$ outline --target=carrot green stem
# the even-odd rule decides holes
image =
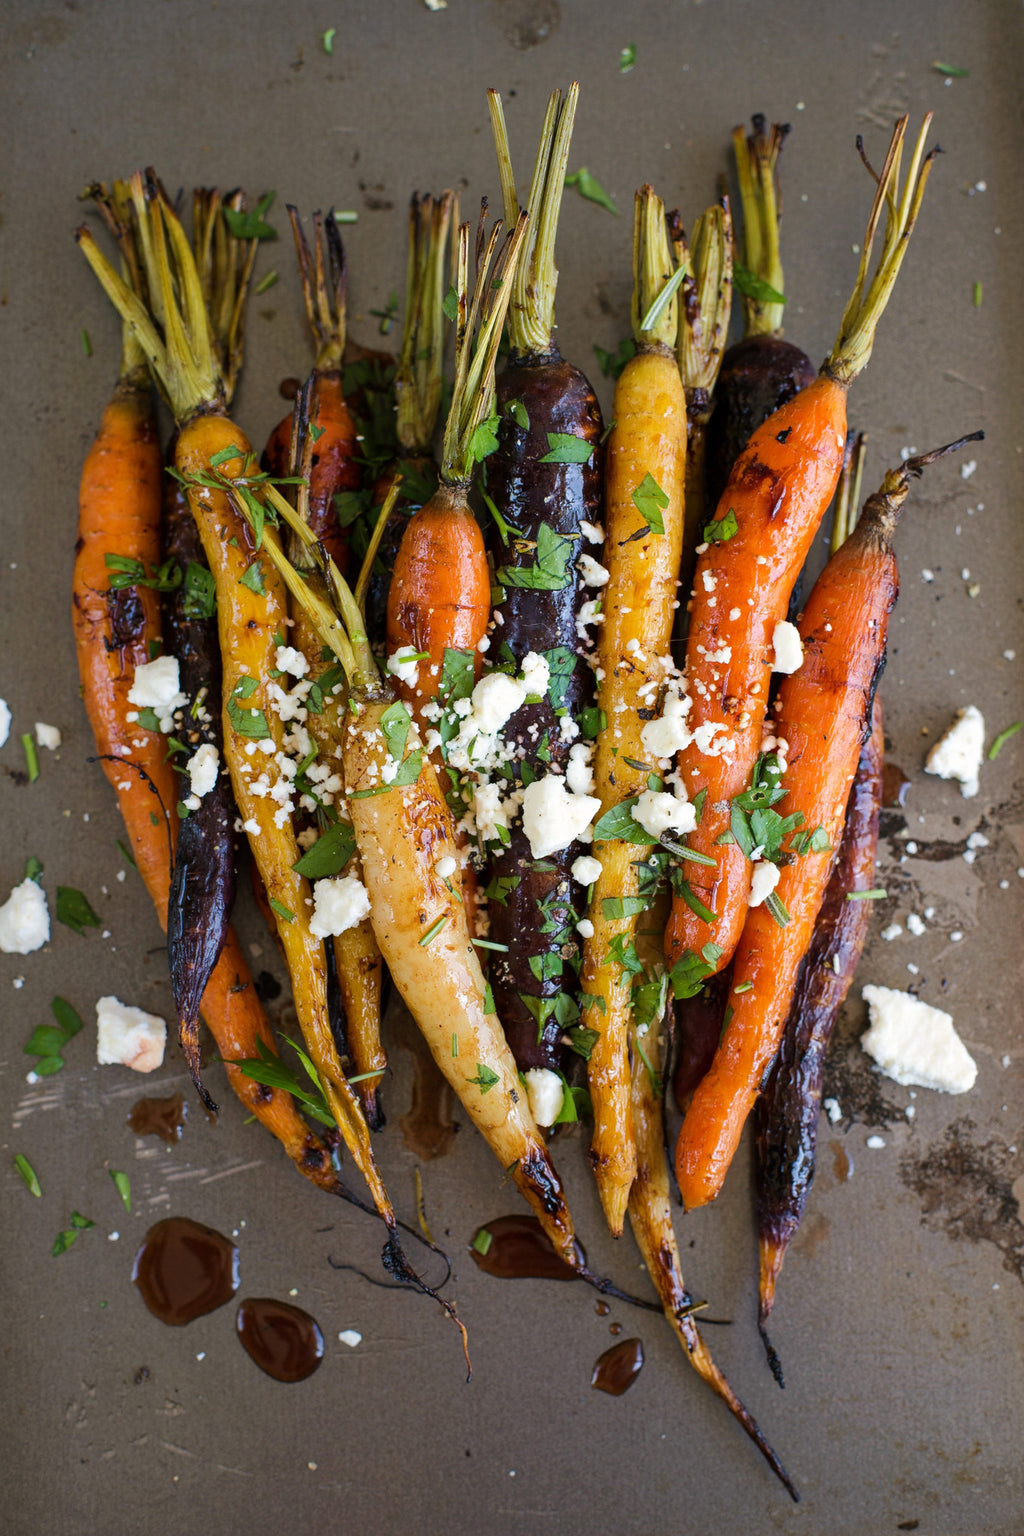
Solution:
[[[933,114],[927,113],[915,144],[902,194],[899,189],[902,152],[908,121],[906,113],[896,122],[881,174],[876,176],[877,190],[868,221],[856,283],[845,311],[837,340],[822,370],[841,384],[847,385],[863,370],[870,358],[877,324],[886,306],[902,264],[920,208],[936,152],[923,153]],[[869,283],[872,249],[883,207],[887,216],[881,256]],[[863,144],[858,136],[858,149],[863,156]]]
[[[236,190],[224,198],[217,189],[199,188],[193,193],[193,245],[202,291],[213,330],[227,403],[233,398],[243,359],[245,318],[248,292],[259,242],[255,239],[241,240],[232,233],[224,209],[245,213],[246,201],[243,191]]]
[[[830,542],[830,554],[835,554],[852,531],[857,518],[857,509],[860,503],[860,492],[866,445],[866,434],[860,433],[848,437],[836,498]]]
[[[439,198],[414,193],[410,206],[406,302],[401,353],[395,375],[397,441],[404,453],[417,454],[427,451],[433,436],[443,392],[443,355],[446,333],[445,317],[443,309],[446,250],[456,202],[454,193],[446,190]]]
[[[647,348],[659,346],[674,348],[678,327],[678,305],[676,290],[687,273],[684,268],[675,268],[669,243],[664,204],[648,183],[635,194],[633,244],[633,289],[631,314],[633,334],[638,347]]]
[[[443,440],[441,477],[448,485],[468,485],[474,466],[483,455],[477,431],[492,417],[495,397],[494,370],[501,334],[512,293],[512,281],[528,225],[528,214],[522,212],[498,249],[502,226],[497,220],[487,238],[483,232],[487,201],[483,201],[478,236],[477,275],[471,300],[468,293],[469,224],[460,226],[456,265],[457,314],[454,388]]]
[[[676,261],[690,269],[682,284],[682,302],[679,307],[677,349],[682,380],[689,399],[691,391],[712,392],[717,379],[726,342],[731,310],[733,274],[731,217],[728,199],[724,198],[700,215],[694,226],[692,244],[688,249],[682,232],[676,246]]]
[[[558,272],[554,258],[555,242],[579,92],[578,82],[571,83],[563,104],[560,90],[554,91],[549,99],[534,167],[527,206],[531,220],[524,251],[516,270],[507,324],[511,352],[520,355],[537,355],[551,351]],[[498,161],[507,228],[514,227],[519,208],[500,93],[490,90],[488,101]]]
[[[752,120],[754,132],[747,137],[742,127],[737,127],[732,135],[743,216],[743,264],[759,285],[765,285],[779,295],[784,295],[784,280],[779,248],[779,202],[776,178],[776,164],[789,130],[788,125],[773,124],[769,133],[765,132],[766,120],[762,114],[755,114]],[[744,295],[745,335],[766,334],[780,335],[783,321],[783,301]]]
[[[311,253],[296,206],[288,204],[287,209],[294,236],[307,317],[317,349],[314,367],[318,370],[340,368],[346,340],[346,316],[347,270],[343,243],[333,209],[329,210],[326,220],[318,210],[314,215],[314,247]]]

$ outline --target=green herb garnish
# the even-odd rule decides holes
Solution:
[[[40,772],[38,754],[34,737],[29,733],[23,733],[21,739],[26,761],[26,769],[29,783],[35,782],[38,778]]]
[[[729,508],[724,517],[712,521],[705,525],[703,531],[703,539],[705,543],[725,542],[734,537],[738,530],[738,523],[734,509]]]
[[[289,923],[295,922],[295,914],[274,896],[269,896],[269,904],[274,913],[283,920]]]
[[[42,1191],[37,1175],[28,1160],[21,1154],[15,1154],[14,1159],[14,1164],[20,1176],[31,1194],[36,1197],[41,1197]]]
[[[846,893],[846,900],[850,901],[857,900],[877,900],[884,899],[887,895],[886,889],[882,888],[856,891]]]
[[[101,927],[101,921],[92,908],[84,894],[79,889],[63,886],[57,886],[56,911],[57,920],[77,933],[81,934],[85,927]]]
[[[554,432],[547,432],[549,452],[538,460],[539,463],[568,464],[584,464],[588,462],[593,452],[593,445],[586,439],[573,434]]]
[[[477,1062],[477,1075],[467,1080],[478,1087],[482,1095],[486,1094],[496,1084],[500,1081],[499,1074],[481,1062]]]
[[[785,305],[786,297],[764,279],[760,277],[738,262],[733,263],[733,278],[735,289],[745,297],[756,302]]]
[[[126,1211],[131,1212],[131,1193],[129,1176],[122,1171],[109,1169],[110,1176],[124,1205]]]
[[[663,535],[665,531],[663,512],[669,505],[669,498],[648,471],[642,482],[632,491],[632,500],[649,528],[654,534]]]
[[[254,559],[239,579],[239,583],[257,595],[266,596],[266,590],[262,566],[259,559]]]
[[[634,68],[636,60],[636,45],[631,43],[623,47],[620,51],[618,68],[620,73],[626,73]]]
[[[987,753],[987,760],[994,761],[1007,741],[1021,731],[1023,722],[1016,721],[997,735]]]
[[[270,191],[260,199],[255,209],[246,211],[225,206],[222,210],[231,234],[238,240],[261,240],[277,238],[276,230],[266,222],[266,215],[274,200],[276,194]]]
[[[341,873],[353,855],[356,844],[353,828],[348,822],[339,821],[326,830],[292,867],[295,872],[311,880],[330,878]]]
[[[581,169],[565,176],[565,186],[575,188],[580,196],[599,205],[614,215],[619,216],[619,211],[615,203],[595,176],[585,166]]]
[[[569,584],[568,566],[572,555],[573,545],[572,540],[557,534],[547,523],[540,523],[536,545],[536,563],[529,566],[505,566],[498,569],[497,578],[502,586],[542,590],[561,590]]]

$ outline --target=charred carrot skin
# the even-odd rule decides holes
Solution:
[[[673,1079],[673,1090],[678,1108],[684,1113],[695,1089],[709,1069],[719,1042],[731,978],[731,968],[706,979],[700,991],[693,997],[680,1000],[676,1003],[677,1058]]]
[[[500,610],[503,621],[493,634],[506,644],[519,665],[530,651],[563,658],[571,666],[559,708],[572,722],[593,698],[592,673],[579,652],[577,620],[588,591],[576,578],[578,556],[590,547],[579,529],[582,521],[600,525],[602,514],[602,417],[594,391],[582,373],[553,350],[548,355],[515,357],[498,379],[499,447],[487,462],[488,491],[503,517],[522,537],[493,530],[493,558],[498,571],[534,563],[534,545],[542,523],[573,545],[564,586],[553,591],[503,586]],[[582,894],[570,872],[582,849],[576,844],[536,861],[520,822],[514,823],[508,845],[490,857],[490,875],[508,895],[489,903],[491,939],[509,947],[492,955],[489,971],[497,1012],[520,1070],[535,1068],[565,1070],[564,1027],[551,1017],[540,1027],[523,998],[547,999],[577,988],[570,967],[580,959],[575,924]],[[514,730],[526,756],[514,762],[515,783],[521,783],[524,763],[537,775],[567,767],[572,741],[564,735],[550,693],[516,713]],[[549,433],[576,437],[591,444],[591,456],[585,464],[542,463],[550,451]],[[522,427],[508,409],[514,401],[522,405],[529,426]],[[539,958],[544,979],[538,979],[530,961]]]
[[[777,334],[754,334],[741,339],[727,350],[724,357],[707,432],[706,484],[709,502],[716,507],[723,494],[734,464],[758,427],[815,380],[817,370],[805,352]]]
[[[802,812],[806,831],[823,829],[829,848],[810,849],[782,866],[775,894],[792,919],[782,927],[764,904],[749,909],[733,964],[732,1011],[710,1071],[696,1090],[682,1126],[676,1151],[676,1172],[685,1207],[701,1206],[717,1195],[764,1076],[776,1052],[789,1012],[800,964],[809,945],[844,826],[848,796],[870,720],[875,689],[884,666],[887,623],[899,589],[890,536],[907,486],[896,503],[884,496],[871,497],[854,532],[831,559],[813,589],[800,625],[805,657],[799,670],[785,678],[778,694],[776,731],[788,744],[787,793],[778,805],[779,816]]]
[[[356,490],[360,485],[359,447],[355,422],[344,395],[341,367],[315,370],[315,408],[311,413],[316,435],[309,481],[309,523],[341,570],[347,569],[348,545],[345,531],[339,525],[334,496],[345,491]],[[288,474],[293,416],[289,414],[282,419],[269,438],[263,457],[264,466],[276,479]]]
[[[802,1220],[814,1175],[825,1056],[838,1014],[852,981],[870,926],[872,902],[846,900],[849,891],[872,889],[874,885],[884,751],[881,706],[875,698],[870,735],[862,749],[848,804],[842,840],[810,945],[803,961],[777,1057],[756,1107],[755,1180],[760,1259],[759,1316],[762,1327],[772,1310],[777,1279],[789,1244]]]
[[[670,967],[688,950],[699,955],[711,940],[722,953],[713,968],[722,970],[735,950],[745,918],[751,866],[738,844],[723,845],[717,840],[729,830],[732,798],[746,789],[759,748],[771,674],[774,626],[786,617],[790,594],[839,478],[846,437],[846,387],[822,372],[810,387],[759,427],[737,462],[717,509],[716,523],[734,514],[737,532],[725,542],[710,542],[698,562],[687,647],[687,671],[692,676],[690,729],[709,728],[719,755],[705,754],[695,740],[679,754],[679,768],[689,799],[707,790],[699,825],[688,840],[691,847],[715,859],[717,867],[687,866],[687,882],[702,903],[717,915],[710,925],[677,895],[666,934],[666,954]]]
[[[124,554],[154,566],[160,559],[159,524],[163,466],[148,381],[136,373],[120,381],[83,468],[73,590],[73,617],[84,700],[104,769],[115,791],[137,867],[152,898],[162,927],[166,924],[171,874],[171,846],[176,827],[177,784],[162,735],[141,730],[125,717],[133,710],[127,699],[137,665],[149,661],[149,642],[160,636],[158,595],[150,588],[136,587],[110,592],[105,553]],[[272,1036],[236,939],[230,931],[203,998],[203,1015],[225,1062],[252,1056],[256,1034],[273,1050]],[[329,1150],[307,1129],[288,1094],[257,1084],[229,1065],[229,1080],[238,1097],[281,1143],[300,1171],[321,1187],[333,1191],[338,1185]]]

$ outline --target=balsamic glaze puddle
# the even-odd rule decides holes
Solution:
[[[591,1380],[591,1387],[618,1397],[626,1392],[636,1379],[644,1364],[644,1352],[640,1338],[630,1338],[621,1341],[603,1353],[595,1363]]]
[[[519,1213],[496,1218],[477,1229],[472,1240],[470,1251],[477,1266],[486,1273],[502,1278],[530,1278],[572,1281],[578,1278],[575,1272],[559,1257],[536,1217]],[[490,1235],[490,1244],[484,1253],[477,1244],[483,1242],[483,1233]]]
[[[260,1369],[277,1381],[292,1383],[306,1379],[318,1369],[324,1354],[324,1338],[319,1326],[312,1316],[296,1306],[271,1298],[246,1298],[239,1306],[236,1318],[237,1333],[242,1346]]]
[[[168,1144],[173,1144],[180,1140],[182,1130],[187,1114],[187,1106],[182,1092],[168,1097],[144,1097],[134,1104],[126,1122],[136,1135],[155,1135]]]
[[[234,1245],[218,1231],[183,1217],[170,1217],[150,1227],[135,1259],[132,1278],[149,1310],[168,1326],[182,1326],[226,1304],[236,1293],[239,1283],[239,1254]]]

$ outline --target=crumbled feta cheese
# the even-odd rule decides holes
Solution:
[[[339,1330],[338,1337],[339,1341],[351,1348],[357,1347],[362,1342],[362,1334],[356,1330],[352,1329]],[[310,1467],[315,1469],[315,1464],[311,1463]],[[430,6],[429,8],[433,9],[437,6]]]
[[[550,675],[549,663],[543,655],[531,651],[524,659],[522,666],[522,682],[527,695],[537,695],[543,697],[547,691]]]
[[[866,1147],[873,1150],[883,1149],[886,1144],[885,1140],[881,1136],[875,1135],[871,1135],[866,1140]]]
[[[5,700],[0,699],[0,747],[6,744],[9,737],[12,718],[10,708]]]
[[[570,748],[566,772],[566,784],[574,795],[589,795],[594,791],[594,777],[592,764],[595,751],[595,743],[577,743]]]
[[[456,872],[458,865],[457,861],[452,855],[445,855],[438,861],[434,867],[434,871],[438,878],[442,880],[450,879]]]
[[[790,674],[798,670],[803,660],[803,647],[797,627],[787,621],[781,621],[775,624],[773,635],[773,652],[772,671],[780,673]]]
[[[870,1027],[861,1038],[860,1044],[886,1075],[902,1085],[914,1084],[950,1093],[964,1093],[974,1085],[978,1068],[956,1031],[950,1015],[908,994],[889,988],[867,985],[861,991],[870,1011]]]
[[[97,1027],[97,1063],[102,1064],[122,1064],[137,1072],[148,1073],[160,1067],[163,1062],[167,1028],[165,1020],[139,1008],[122,1004],[115,996],[103,996],[96,1003]]]
[[[523,794],[523,826],[534,859],[541,859],[566,848],[586,830],[600,809],[601,801],[594,796],[573,794],[567,789],[565,780],[550,773],[528,785]]]
[[[708,756],[720,756],[729,745],[727,728],[722,724],[714,722],[706,722],[696,728],[693,734],[693,742],[699,752]],[[716,740],[717,736],[722,736],[722,740]]]
[[[45,723],[36,721],[35,726],[36,739],[39,745],[51,751],[57,751],[62,745],[62,736],[59,728]]]
[[[581,519],[579,525],[581,534],[589,542],[596,544],[602,543],[605,538],[605,533],[604,528],[600,525],[593,524],[585,520]]]
[[[977,468],[977,461],[972,459],[961,465],[961,476],[963,480],[969,479],[975,472]]]
[[[311,934],[322,939],[340,935],[356,926],[370,913],[370,900],[366,888],[356,875],[349,875],[315,881],[313,887],[314,910],[309,923]]]
[[[179,663],[177,658],[169,655],[161,655],[151,662],[140,664],[136,669],[132,685],[128,694],[128,701],[142,708],[151,707],[157,715],[161,730],[166,732],[173,728],[173,712],[188,702],[186,695],[180,691]]]
[[[598,880],[602,872],[602,865],[600,861],[592,856],[582,855],[576,859],[571,867],[572,877],[582,886],[589,886]]]
[[[466,706],[462,718],[458,734],[449,745],[449,761],[464,771],[477,767],[493,767],[511,755],[498,744],[498,734],[511,716],[525,701],[527,690],[522,682],[503,673],[493,672],[484,677],[475,685],[470,700],[458,701]]]
[[[219,769],[219,756],[216,746],[210,743],[203,743],[189,759],[186,766],[190,781],[191,795],[199,801],[216,786]]]
[[[760,861],[754,865],[748,902],[748,907],[758,907],[769,894],[773,892],[779,881],[781,872],[778,866],[770,862]]]
[[[641,739],[645,752],[661,761],[671,760],[676,753],[688,746],[693,738],[685,722],[693,701],[675,686],[666,693],[661,718],[646,722],[641,730]]]
[[[511,795],[507,801],[501,799],[501,785],[485,780],[476,785],[473,801],[477,834],[485,841],[496,841],[500,838],[499,828],[508,830],[510,819],[516,808],[516,801]]]
[[[602,566],[589,554],[584,553],[579,556],[577,566],[584,584],[589,587],[598,588],[605,586],[610,578],[609,571]]]
[[[416,655],[409,646],[396,651],[387,658],[387,671],[398,678],[403,683],[409,687],[414,688],[418,680],[418,662],[412,658]]]
[[[882,930],[880,936],[883,941],[890,942],[900,937],[903,932],[903,927],[894,921]]]
[[[580,727],[572,717],[566,714],[559,717],[559,733],[563,742],[574,742],[580,734]]]
[[[960,782],[962,795],[967,799],[976,796],[979,789],[979,776],[984,746],[985,724],[980,711],[972,704],[960,711],[954,723],[928,754],[925,764],[925,772],[947,779],[955,779]]]
[[[254,818],[249,818],[243,824],[242,830],[251,836],[256,836],[260,834],[261,830],[260,822]]]
[[[974,851],[990,846],[988,837],[980,831],[974,831],[967,837],[966,842],[968,850]]]
[[[562,1108],[564,1097],[564,1089],[561,1077],[556,1073],[548,1069],[527,1069],[524,1076],[530,1107],[537,1125],[542,1128],[547,1128],[554,1124]]]
[[[906,919],[906,925],[908,932],[915,936],[920,936],[926,932],[926,925],[919,915],[915,913],[910,913]]]
[[[27,878],[19,885],[14,887],[9,898],[0,908],[0,952],[11,954],[28,954],[41,948],[50,938],[50,922],[45,893],[34,880]]]
[[[842,1118],[842,1110],[838,1101],[833,1097],[826,1097],[822,1103],[831,1124],[837,1124]]]
[[[276,666],[279,671],[289,674],[297,678],[302,678],[308,671],[308,660],[302,652],[289,646],[277,646],[276,651]]]
[[[692,804],[670,793],[648,790],[638,797],[637,802],[631,809],[631,817],[653,837],[659,838],[663,832],[673,830],[682,833],[693,831],[696,826],[696,815]]]
[[[590,638],[586,633],[588,625],[595,625],[603,622],[603,616],[600,611],[601,605],[601,599],[588,599],[581,604],[576,620],[576,632],[579,639],[585,641]]]

